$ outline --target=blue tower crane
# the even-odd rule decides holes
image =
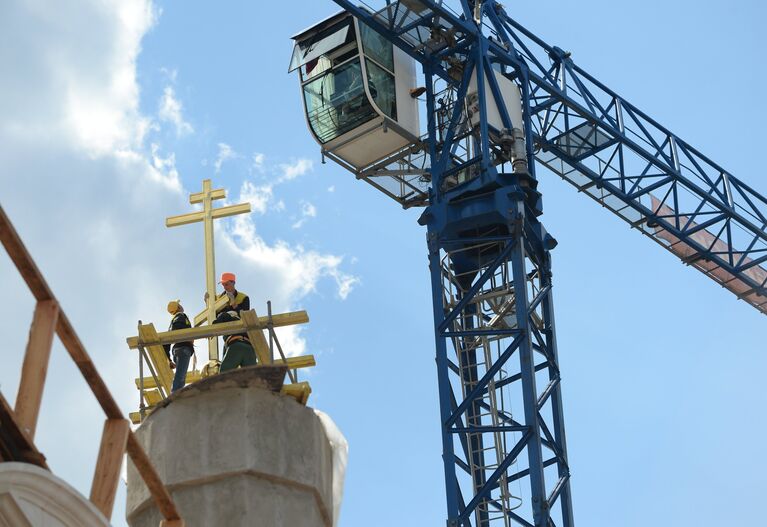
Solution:
[[[405,207],[424,207],[419,223],[426,225],[432,293],[448,526],[574,526],[552,291],[551,252],[557,242],[541,224],[542,200],[537,188],[539,168],[551,171],[625,220],[631,226],[767,315],[767,200],[577,66],[565,50],[546,44],[510,17],[494,0],[459,0],[454,7],[430,0],[387,1],[379,10],[345,0],[334,0],[343,11],[294,36],[295,46],[290,70],[299,70],[309,126],[324,154]],[[425,95],[426,134],[420,136],[416,98]],[[423,86],[417,86],[413,63],[423,68]]]

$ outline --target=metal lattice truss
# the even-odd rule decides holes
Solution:
[[[499,526],[523,525],[572,524],[570,498],[559,500],[563,491],[568,492],[569,472],[564,441],[559,371],[553,325],[551,287],[547,261],[541,262],[519,237],[510,237],[503,241],[481,242],[450,252],[443,252],[441,261],[443,317],[438,326],[438,339],[443,339],[442,347],[438,342],[438,362],[443,360],[447,368],[439,368],[448,377],[440,385],[449,386],[451,403],[449,413],[443,411],[443,429],[454,437],[454,461],[458,469],[454,481],[448,481],[448,488],[456,491],[460,514],[454,525]],[[492,259],[487,266],[467,277],[456,273],[453,261],[468,258],[475,260]]]

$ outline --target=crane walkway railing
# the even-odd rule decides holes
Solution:
[[[123,456],[126,452],[135,465],[153,498],[163,518],[160,527],[183,527],[184,523],[172,498],[103,380],[63,310],[3,209],[0,206],[0,241],[37,301],[24,359],[15,409],[11,409],[0,393],[0,420],[2,424],[0,436],[2,461],[30,462],[47,469],[44,456],[34,447],[34,439],[54,334],[58,336],[62,344],[80,371],[107,418],[105,423],[89,499],[109,520],[111,516],[120,475]]]

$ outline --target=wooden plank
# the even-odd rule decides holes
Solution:
[[[131,424],[125,419],[107,419],[105,423],[90,494],[90,500],[104,515],[107,519],[111,518],[116,493],[119,481],[121,468]]]
[[[316,361],[314,355],[301,355],[303,356],[287,357],[287,364],[280,359],[275,359],[275,364],[287,365],[288,369],[301,369],[316,366]],[[187,373],[185,381],[188,384],[197,382],[203,378],[200,371],[192,371]],[[145,390],[156,388],[157,384],[152,376],[144,378],[143,383]],[[134,380],[137,390],[141,385],[141,378],[135,378]]]
[[[78,368],[107,417],[111,419],[123,419],[122,412],[98,372],[63,310],[60,310],[56,327],[56,333]],[[47,283],[37,267],[4,211],[0,205],[0,240],[36,299],[39,301],[56,300]],[[139,472],[146,482],[161,512],[166,519],[175,520],[181,519],[173,502],[145,453],[131,432],[129,433],[127,449]],[[13,415],[4,398],[0,397],[0,436],[15,429],[8,422],[12,420]],[[41,459],[36,464],[47,468],[41,454],[34,450]]]
[[[209,196],[211,200],[221,199],[225,198],[225,189],[215,189],[209,192]],[[194,204],[203,202],[205,195],[204,191],[199,193],[194,193],[190,195],[190,203]]]
[[[191,371],[186,374],[185,382],[188,384],[199,381],[202,377],[201,372],[197,371]],[[144,378],[143,383],[145,390],[157,388],[157,384],[152,376]],[[136,388],[139,389],[141,384],[141,378],[135,378],[134,383],[135,381]]]
[[[258,359],[258,363],[264,365],[271,364],[271,356],[268,343],[261,329],[257,329],[258,323],[258,318],[254,309],[249,311],[242,311],[240,314],[242,320],[248,329],[247,334],[250,341],[254,349]]]
[[[49,469],[45,460],[45,456],[38,451],[30,437],[23,431],[16,421],[15,414],[13,410],[7,402],[1,392],[0,394],[0,462],[18,461],[36,465],[47,470]]]
[[[172,499],[166,488],[145,452],[132,431],[128,436],[127,447],[127,452],[145,483],[157,506],[162,516],[167,520],[180,520],[180,516]]]
[[[172,331],[157,333],[157,341],[143,341],[144,345],[153,343],[164,344],[172,344],[178,342],[191,341],[214,336],[225,336],[246,331],[246,324],[242,321],[236,321]],[[274,327],[281,327],[309,322],[309,317],[305,310],[275,315],[272,318]],[[252,325],[255,329],[266,329],[268,325],[268,317],[257,317],[254,310],[250,310],[256,318]],[[126,339],[129,349],[137,349],[140,338],[134,336]]]
[[[233,321],[209,326],[205,326],[156,333],[157,337],[156,340],[150,341],[143,340],[136,336],[127,338],[126,341],[130,349],[137,349],[140,340],[144,345],[157,344],[173,344],[179,342],[193,341],[214,336],[224,336],[243,332],[245,327],[242,321]]]
[[[21,378],[15,405],[16,420],[29,436],[33,440],[35,432],[46,379],[52,343],[59,312],[58,303],[54,300],[44,300],[37,303],[34,314],[21,372]]]
[[[287,357],[285,362],[280,359],[275,359],[275,363],[279,363],[287,365],[289,369],[298,369],[312,367],[316,366],[316,362],[313,355],[302,355],[304,356]]]
[[[36,300],[41,301],[54,299],[54,296],[21,239],[1,206],[0,207],[0,240],[5,248],[7,253],[17,268],[21,277],[27,284]]]
[[[159,390],[149,390],[144,392],[144,396],[147,402],[150,406],[154,406],[161,402],[163,398]]]
[[[203,221],[205,218],[205,214],[202,210],[197,212],[189,213],[170,217],[166,218],[166,227],[180,226],[197,222]]]
[[[251,213],[251,207],[250,203],[242,203],[244,204],[239,204],[216,208],[212,210],[212,218],[217,219],[245,213]]]
[[[202,324],[207,321],[208,317],[208,313],[207,308],[195,316],[192,325],[196,327]],[[216,311],[224,307],[228,302],[228,297],[224,296],[216,299],[214,306]]]
[[[152,362],[159,381],[168,394],[170,393],[173,379],[173,373],[169,366],[167,357],[162,346],[158,344],[145,344],[148,357]],[[158,342],[157,332],[152,324],[139,325],[139,336],[143,342]]]
[[[57,326],[57,335],[80,371],[89,387],[108,418],[123,418],[123,414],[100,375],[64,312],[60,310]]]
[[[295,398],[300,404],[305,405],[307,402],[312,390],[308,382],[298,382],[300,383],[287,384],[282,387],[281,393]]]
[[[140,411],[134,412],[129,412],[129,419],[132,424],[140,424],[142,421]],[[144,410],[145,419],[153,412],[156,407],[151,406],[147,406]]]

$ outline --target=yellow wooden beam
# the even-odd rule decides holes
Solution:
[[[217,189],[210,191],[209,196],[211,200],[221,199],[225,198],[225,189]],[[190,204],[202,203],[206,195],[205,191],[204,192],[196,193],[190,195]]]
[[[241,318],[247,329],[247,334],[251,344],[253,347],[257,356],[259,364],[271,364],[271,357],[268,343],[264,335],[262,330],[257,328],[259,319],[254,309],[249,311],[242,311],[240,314]]]
[[[205,215],[204,211],[196,211],[198,212],[184,214],[170,217],[166,218],[166,227],[171,227],[184,225],[202,221],[205,219]]]
[[[136,349],[140,341],[145,346],[153,344],[172,344],[178,342],[192,341],[213,336],[224,336],[242,332],[246,329],[241,321],[237,321],[218,324],[211,326],[203,326],[196,328],[191,328],[165,332],[157,333],[154,341],[148,341],[135,337],[129,337],[126,341],[130,349]]]
[[[185,380],[186,384],[196,382],[202,378],[201,372],[197,371],[191,371],[186,374],[186,378]],[[148,390],[158,387],[153,377],[144,377],[144,389]],[[136,388],[139,389],[140,387],[140,377],[135,379]]]
[[[281,359],[275,359],[275,364],[286,364],[289,369],[296,369],[312,367],[316,366],[316,362],[313,355],[304,355],[302,356],[288,357],[285,362]]]
[[[207,321],[208,317],[208,312],[207,307],[206,309],[197,314],[194,318],[193,325],[196,327]],[[216,312],[223,308],[228,302],[228,297],[225,295],[216,299],[214,307]]]
[[[144,393],[144,397],[149,406],[154,406],[161,402],[163,398],[159,390],[153,389],[151,390],[146,390]]]
[[[129,413],[129,417],[130,421],[134,424],[139,424],[142,422],[140,412],[136,411],[138,412],[131,412]],[[151,412],[156,408],[154,407],[146,407],[145,410],[145,416],[147,416],[151,414]]]
[[[258,317],[252,309],[253,316],[248,316],[250,323],[245,322],[245,316],[242,321],[237,321],[166,332],[156,333],[157,341],[149,341],[142,339],[144,345],[157,343],[162,344],[172,344],[177,342],[192,341],[198,339],[216,336],[225,336],[237,333],[247,332],[249,324],[252,329],[266,329],[269,321],[268,317]],[[307,311],[301,311],[273,315],[272,320],[274,328],[309,322]],[[139,337],[129,337],[127,341],[129,348],[134,349],[138,347]],[[241,316],[246,312],[242,311]]]
[[[287,364],[280,359],[275,359],[275,364],[281,365],[284,364],[290,369],[299,369],[312,367],[316,366],[316,361],[314,355],[301,355],[303,356],[287,357]],[[201,372],[197,371],[191,371],[186,374],[185,384],[190,384],[198,381],[203,378]],[[152,376],[144,378],[144,388],[146,391],[145,396],[151,392],[148,391],[158,386]],[[134,381],[137,389],[140,389],[140,378],[135,378]]]
[[[251,207],[250,203],[243,203],[241,204],[232,205],[224,207],[216,208],[212,210],[212,217],[215,219],[227,217],[239,214],[247,213],[251,213]]]
[[[300,404],[305,406],[312,391],[309,383],[304,381],[304,382],[282,385],[281,393],[295,398]]]
[[[205,211],[196,211],[196,212],[173,216],[166,218],[166,227],[171,227],[180,226],[203,221],[206,217]],[[222,218],[244,213],[248,213],[252,210],[250,203],[238,204],[212,209],[211,216],[214,219]]]
[[[160,340],[153,324],[139,325],[139,338],[144,342],[144,346],[161,384],[165,389],[166,393],[170,393],[173,379],[173,373],[168,364],[168,358],[165,354],[163,347],[159,343]]]

